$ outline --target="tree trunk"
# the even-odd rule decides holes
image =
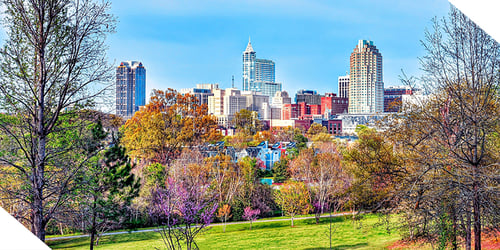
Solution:
[[[466,236],[465,238],[466,250],[471,250],[472,241],[471,232],[471,215],[469,210],[467,210],[466,215]],[[469,202],[466,204],[470,204]]]
[[[34,155],[34,166],[32,179],[33,189],[33,204],[32,208],[33,224],[32,231],[41,241],[45,242],[45,223],[48,218],[44,218],[43,205],[44,174],[46,157],[46,133],[44,125],[45,117],[45,87],[46,83],[45,72],[45,53],[44,29],[43,17],[36,21],[39,26],[36,35],[36,40],[35,42],[38,47],[35,52],[36,72],[39,76],[36,76],[36,84],[35,89],[37,89],[36,95],[37,99],[34,105],[34,109],[35,113],[33,118],[34,134],[32,141],[32,146],[36,151]]]
[[[291,227],[294,227],[294,218],[295,217],[291,216]]]
[[[90,250],[93,250],[94,245],[96,236],[97,229],[96,226],[97,208],[97,203],[95,195],[94,198],[92,210],[92,218],[90,234]]]
[[[44,88],[40,87],[38,111],[37,116],[35,120],[36,124],[36,134],[34,137],[34,146],[36,145],[37,154],[35,156],[35,164],[32,178],[33,192],[32,218],[33,220],[32,231],[41,241],[45,241],[45,226],[43,206],[43,198],[44,178],[45,156],[45,150],[46,142],[43,130],[43,125],[44,113],[43,105],[39,105],[44,101],[43,93],[43,89]]]
[[[479,198],[477,192],[477,184],[475,184],[474,189],[475,190],[473,202],[473,206],[474,212],[473,210],[474,220],[474,248],[476,250],[480,250],[481,248],[481,220],[480,207],[480,203]]]

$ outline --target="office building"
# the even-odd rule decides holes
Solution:
[[[298,90],[296,94],[295,101],[298,104],[302,102],[304,102],[310,105],[321,105],[321,95],[318,94],[317,91],[311,90],[307,90],[301,89],[303,90]]]
[[[196,88],[184,88],[179,91],[179,93],[184,94],[188,94],[192,95],[196,97],[199,105],[203,105],[204,104],[208,105],[208,97],[213,96],[213,90],[218,89],[218,84],[211,84],[206,83],[202,84],[196,84]]]
[[[246,91],[250,90],[250,84],[254,82],[256,74],[255,73],[255,69],[256,53],[253,49],[250,38],[246,49],[243,53],[243,84],[242,88],[245,92]]]
[[[242,91],[241,94],[242,96],[246,97],[246,109],[248,110],[257,112],[260,119],[264,118],[264,116],[267,112],[267,110],[269,106],[269,96],[260,94],[259,92],[249,91]]]
[[[122,63],[116,68],[116,114],[127,119],[132,117],[136,111],[138,111],[140,106],[144,106],[146,101],[145,87],[146,83],[146,70],[141,62],[135,61],[120,62]]]
[[[352,114],[358,114],[381,113],[384,111],[384,86],[382,72],[382,56],[378,49],[374,45],[372,41],[366,40],[359,40],[358,44],[355,48],[350,57],[349,98],[349,105],[348,112]]]
[[[249,41],[245,51],[243,53],[243,68],[242,91],[250,91],[261,92],[261,94],[268,96],[272,98],[276,92],[282,90],[282,83],[275,83],[275,64],[272,60],[264,59],[260,59],[256,58],[256,52],[254,51],[250,40]]]
[[[259,92],[263,95],[265,95],[271,98],[275,95],[276,92],[282,91],[282,85],[281,83],[269,82],[259,81],[255,81],[250,84],[249,92],[250,91]]]
[[[339,76],[338,79],[338,83],[339,97],[344,98],[348,98],[349,96],[349,75],[345,75],[347,76]]]
[[[208,99],[208,113],[216,116],[220,116],[224,114],[224,100],[225,90],[221,89],[214,89],[213,91],[212,89],[213,96],[209,96]]]
[[[225,92],[223,102],[223,113],[225,116],[232,117],[236,112],[240,112],[240,110],[248,108],[247,107],[247,97],[241,95],[241,91],[237,89],[233,88],[229,88],[225,90]],[[232,121],[232,118],[228,119]]]

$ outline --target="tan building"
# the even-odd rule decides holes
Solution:
[[[374,46],[372,41],[366,40],[359,40],[358,44],[355,48],[350,57],[349,98],[348,112],[351,114],[360,114],[383,113],[384,109],[384,87],[382,71],[382,56],[378,49]]]

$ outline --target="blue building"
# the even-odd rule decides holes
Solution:
[[[140,106],[144,106],[146,102],[146,95],[145,91],[146,81],[146,70],[141,62],[135,61],[120,62],[122,63],[117,67],[116,74],[116,114],[125,118],[129,118],[133,116],[136,111],[138,111]]]

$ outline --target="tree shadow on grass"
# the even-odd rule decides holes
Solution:
[[[116,235],[102,236],[99,241],[99,245],[113,244],[120,243],[140,241],[155,239],[161,239],[160,233],[154,232],[132,233],[128,232],[130,233]],[[60,240],[48,241],[48,246],[52,248],[67,248],[72,247],[70,248],[78,247],[87,246],[91,243],[88,237],[83,238],[67,239]]]
[[[368,246],[368,243],[356,243],[358,244],[354,244],[348,245],[349,244],[341,245],[332,246],[332,249],[338,250],[351,249],[355,249],[364,247]],[[331,249],[328,247],[324,247],[320,248],[306,248],[306,250],[322,250]]]
[[[47,240],[46,243],[51,249],[63,248],[76,247],[88,246],[90,243],[89,239],[87,238],[74,238],[76,239],[72,239],[52,240]]]

